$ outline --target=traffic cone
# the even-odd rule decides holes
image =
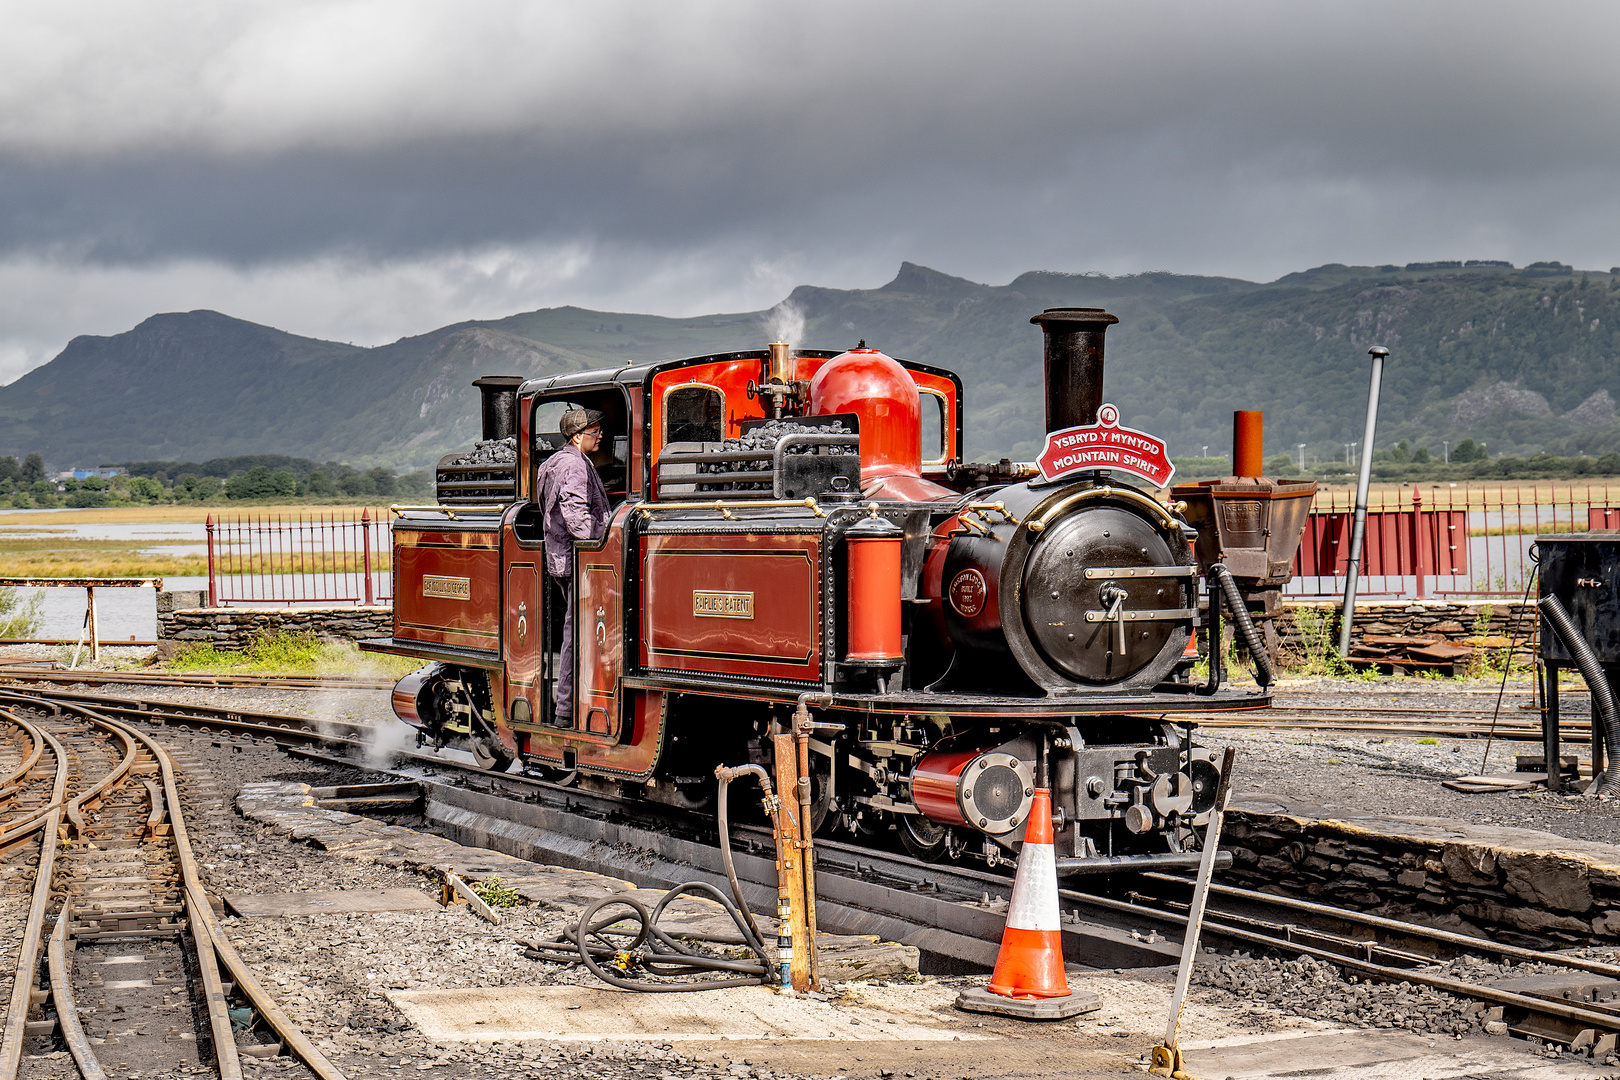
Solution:
[[[968,1010],[1039,1019],[1061,1019],[1100,1008],[1100,1000],[1094,993],[1075,994],[1067,985],[1063,961],[1050,792],[1047,788],[1035,789],[1013,886],[1007,921],[992,978],[986,990],[967,989],[958,997],[957,1006]]]

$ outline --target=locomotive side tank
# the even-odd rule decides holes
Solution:
[[[1121,428],[1101,392],[1107,311],[1069,308],[1043,311],[1048,449],[1037,469],[961,463],[962,386],[955,375],[859,346],[838,355],[784,345],[531,381],[479,380],[485,392],[509,395],[484,414],[516,419],[509,462],[494,431],[474,452],[441,461],[436,504],[395,507],[395,634],[364,646],[428,661],[394,690],[395,711],[425,745],[464,747],[488,768],[522,767],[554,779],[700,809],[713,799],[715,764],[770,763],[771,736],[807,714],[830,726],[811,739],[814,827],[874,839],[893,837],[918,857],[1008,861],[1020,844],[1039,768],[1049,771],[1060,873],[1177,863],[1196,848],[1219,782],[1215,753],[1192,741],[1200,713],[1270,704],[1269,690],[1241,694],[1223,685],[1218,655],[1207,681],[1192,681],[1188,651],[1201,615],[1193,528],[1134,477],[1152,477],[1150,437]],[[597,463],[616,506],[604,537],[574,546],[575,715],[549,724],[562,612],[545,576],[534,471],[561,444],[555,418],[572,405],[604,412],[605,451]]]

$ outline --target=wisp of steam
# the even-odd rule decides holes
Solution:
[[[775,342],[785,342],[802,346],[804,339],[806,319],[803,311],[797,304],[784,300],[773,308],[766,316],[766,328],[769,340]]]

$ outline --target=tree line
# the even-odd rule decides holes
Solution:
[[[0,456],[0,498],[14,508],[107,506],[244,501],[330,501],[348,499],[429,497],[433,492],[432,474],[424,469],[401,475],[381,466],[361,470],[340,462],[320,462],[281,455],[252,455],[213,459],[201,463],[166,461],[129,462],[100,468],[125,470],[120,474],[56,480],[48,474],[43,455],[35,451],[19,461],[15,456]]]

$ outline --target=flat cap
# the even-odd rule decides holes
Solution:
[[[594,425],[600,424],[603,418],[603,413],[597,410],[582,408],[575,408],[564,414],[560,421],[559,429],[564,439],[571,440],[581,432]]]

